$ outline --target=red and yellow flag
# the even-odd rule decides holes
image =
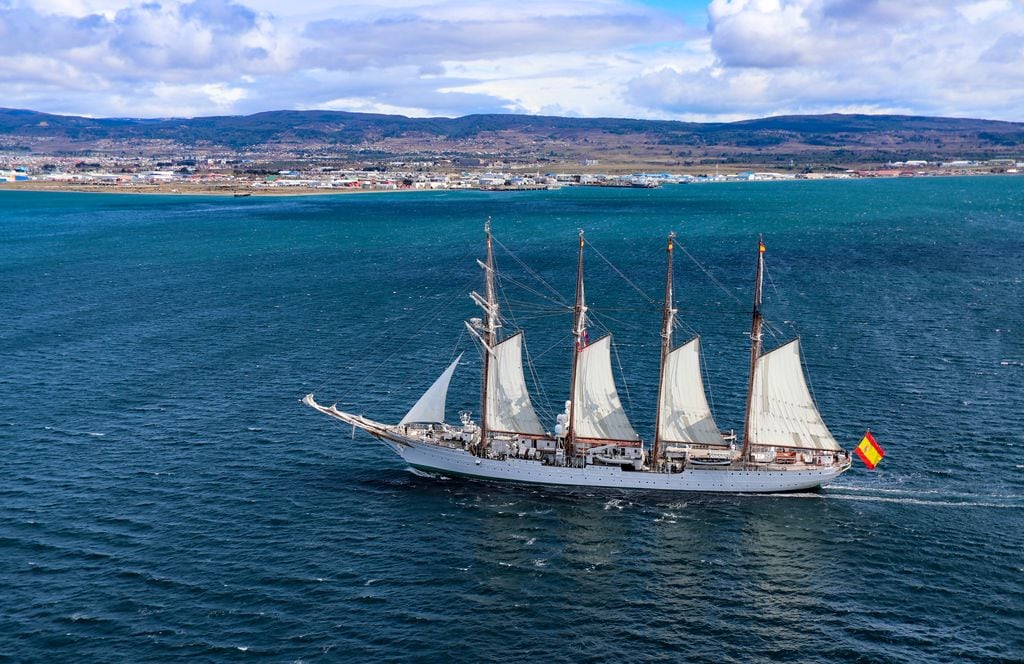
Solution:
[[[884,451],[874,438],[869,430],[860,442],[855,451],[867,468],[873,470],[885,455]]]

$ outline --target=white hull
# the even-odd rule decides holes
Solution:
[[[303,402],[330,416],[363,429],[386,444],[413,468],[430,473],[486,480],[559,486],[674,491],[738,493],[776,493],[814,489],[833,480],[851,467],[848,462],[832,466],[811,466],[783,469],[768,467],[749,468],[723,467],[687,468],[680,472],[670,473],[628,470],[615,466],[592,465],[581,468],[547,465],[538,460],[512,458],[496,459],[475,456],[465,449],[403,436],[397,427],[391,427],[317,404],[309,395]]]
[[[502,460],[476,457],[466,451],[427,443],[411,442],[400,444],[385,440],[409,465],[421,471],[479,479],[550,485],[676,491],[745,493],[773,493],[813,489],[829,482],[849,468],[849,464],[803,470],[785,470],[714,468],[689,468],[677,473],[661,473],[627,470],[617,466],[594,465],[578,468],[544,465],[540,461],[510,458]]]

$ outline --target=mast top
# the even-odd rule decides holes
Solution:
[[[578,263],[576,296],[574,328],[574,332],[577,337],[577,343],[578,347],[583,338],[584,331],[587,325],[586,314],[588,310],[586,303],[584,284],[583,263],[585,242],[583,229],[579,229],[579,242]]]
[[[489,234],[491,230],[491,218],[489,215],[486,219],[485,224],[485,231],[488,235]]]

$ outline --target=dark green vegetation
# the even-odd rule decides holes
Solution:
[[[596,158],[604,165],[632,163],[650,165],[696,165],[712,163],[819,164],[835,163],[850,164],[906,159],[985,159],[1024,156],[1024,123],[948,118],[854,115],[784,116],[729,123],[698,123],[621,119],[510,115],[475,115],[458,118],[410,118],[402,116],[325,111],[274,111],[245,116],[151,119],[97,119],[47,114],[24,110],[0,109],[0,147],[42,154],[74,154],[92,152],[111,154],[165,154],[191,150],[307,156],[326,155],[420,158],[474,156],[507,161],[546,163]]]

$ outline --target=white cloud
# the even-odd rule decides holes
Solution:
[[[330,110],[365,113],[400,115],[421,118],[435,115],[430,109],[405,106],[398,106],[357,97],[334,99],[318,104],[315,110]],[[299,109],[303,110],[313,110],[315,109]]]
[[[586,8],[588,13],[573,15],[549,15],[546,8],[540,15],[522,14],[516,17],[498,18],[469,13],[469,18],[451,18],[449,10],[423,15],[387,15],[371,20],[333,19],[311,23],[303,32],[310,45],[307,56],[321,62],[326,68],[351,69],[387,65],[519,56],[525,58],[542,52],[557,67],[560,55],[568,53],[588,53],[627,48],[637,43],[652,42],[681,37],[681,31],[657,21],[654,16],[640,13],[591,14],[592,8]]]
[[[1012,9],[1012,5],[1010,0],[984,0],[962,5],[957,7],[957,11],[972,23],[982,22],[990,19]]]
[[[274,0],[0,0],[1,105],[95,115],[185,115],[252,112],[277,108],[325,108],[423,115],[459,115],[475,112],[515,112],[687,119],[732,119],[778,114],[857,110],[1019,119],[1024,101],[1024,2],[1007,0],[709,0],[706,27],[687,26],[678,16],[645,5],[646,0],[520,0],[513,4],[465,0],[306,0],[289,4]]]
[[[698,67],[666,66],[633,79],[629,90],[639,101],[669,114],[710,115],[741,113],[748,117],[779,114],[833,112],[845,108],[858,108],[878,113],[887,112],[1024,120],[1024,68],[1019,64],[1024,50],[1024,4],[1000,1],[958,2],[859,0],[713,0],[709,6],[709,28],[715,65]]]

